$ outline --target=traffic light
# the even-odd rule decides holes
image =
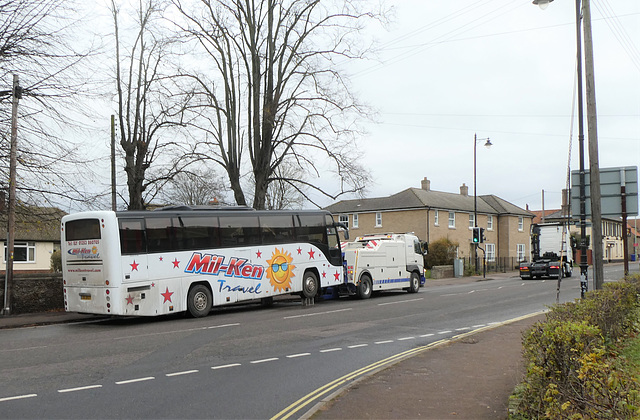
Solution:
[[[480,243],[484,243],[486,239],[485,236],[484,231],[486,230],[483,228],[478,228],[479,230],[479,241]]]
[[[480,228],[476,227],[473,227],[472,230],[472,242],[477,244],[478,243],[480,242]]]

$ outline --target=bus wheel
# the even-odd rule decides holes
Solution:
[[[371,279],[368,275],[364,274],[361,278],[359,283],[357,287],[357,294],[360,299],[367,299],[371,297],[372,291],[372,283]]]
[[[300,295],[304,298],[309,298],[309,299],[313,298],[317,295],[319,287],[318,283],[318,279],[314,272],[310,271],[306,271],[304,275],[303,280],[303,289]]]
[[[190,315],[197,318],[207,316],[211,310],[212,306],[212,293],[205,285],[197,284],[189,290],[187,305]]]
[[[420,285],[420,279],[419,275],[415,272],[411,273],[410,281],[410,285],[409,290],[408,288],[409,293],[417,293],[419,289]]]

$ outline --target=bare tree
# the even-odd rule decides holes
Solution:
[[[306,175],[301,167],[290,162],[285,162],[277,167],[274,172],[274,181],[269,183],[265,201],[265,209],[291,209],[302,208],[306,202],[305,197],[308,189],[303,185],[297,185],[289,180],[297,180],[304,179]]]
[[[183,154],[180,149],[179,133],[170,129],[183,125],[182,118],[184,107],[172,90],[175,82],[170,71],[171,47],[173,41],[161,25],[164,3],[158,0],[144,0],[140,2],[134,18],[136,23],[133,40],[127,47],[126,52],[122,53],[122,46],[126,44],[121,34],[119,22],[119,9],[113,0],[111,4],[113,17],[116,48],[116,63],[117,115],[119,130],[120,144],[124,152],[125,169],[128,191],[128,210],[144,209],[149,201],[159,193],[160,189],[187,165],[182,158]],[[155,164],[155,171],[150,169]]]
[[[192,110],[199,112],[200,120],[198,127],[207,131],[207,140],[198,143],[195,152],[214,160],[226,170],[237,204],[246,204],[247,199],[242,185],[243,171],[250,171],[254,181],[253,208],[266,208],[270,184],[288,185],[309,200],[308,189],[333,198],[345,193],[362,192],[368,174],[360,163],[355,141],[359,133],[357,120],[366,116],[365,110],[350,93],[348,81],[339,70],[340,64],[363,56],[367,49],[358,47],[359,33],[365,21],[380,16],[361,11],[363,2],[347,0],[268,0],[256,2],[243,0],[202,0],[188,3],[182,0],[172,0],[185,19],[177,23],[190,38],[196,40],[207,64],[202,66],[200,72],[188,72],[196,87]],[[336,176],[340,187],[336,194],[317,185],[311,177],[330,171]],[[305,177],[290,177],[277,169],[286,162],[296,165],[309,175]],[[243,162],[243,153],[248,153],[249,163]]]
[[[67,137],[73,130],[78,128],[78,118],[81,114],[78,98],[87,89],[88,77],[83,65],[85,60],[94,49],[89,40],[81,46],[72,46],[69,41],[73,35],[72,27],[76,34],[81,31],[79,8],[73,1],[59,0],[6,0],[0,3],[0,81],[6,88],[0,91],[0,150],[8,151],[12,73],[20,77],[22,96],[19,111],[19,136],[17,189],[20,202],[34,204],[59,205],[63,201],[92,202],[95,196],[83,189],[91,177],[91,172],[88,168],[89,159],[78,152],[80,145],[69,141]],[[2,179],[8,179],[8,159],[4,152],[1,158],[0,170]],[[78,173],[82,173],[83,183],[78,183]]]
[[[210,170],[205,170],[199,171],[185,171],[177,175],[163,188],[162,199],[171,204],[204,205],[212,203],[225,204],[228,189],[219,175]]]

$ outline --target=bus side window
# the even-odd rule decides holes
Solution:
[[[222,247],[227,247],[260,244],[260,232],[259,228],[258,217],[254,215],[240,215],[236,216],[220,216],[220,239]]]
[[[130,254],[140,254],[146,252],[146,244],[143,226],[143,219],[120,219],[119,224],[120,236],[121,252],[123,255]]]
[[[291,242],[294,236],[292,215],[288,214],[283,215],[264,215],[260,216],[260,227],[262,243],[267,245],[270,244],[279,244]]]
[[[149,252],[155,252],[170,251],[174,249],[175,237],[175,233],[172,227],[170,218],[164,217],[148,217],[146,220],[146,224],[147,244]]]
[[[178,232],[178,237],[181,237],[180,249],[190,250],[211,249],[219,246],[219,236],[218,221],[217,217],[189,216],[179,217]]]
[[[295,218],[295,232],[297,240],[321,245],[327,243],[326,236],[326,229],[324,217],[323,215],[312,215],[298,214]]]

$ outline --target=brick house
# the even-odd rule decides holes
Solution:
[[[25,206],[18,205],[16,209],[15,222],[14,255],[14,272],[47,273],[51,271],[51,254],[56,250],[60,250],[60,221],[65,212],[56,208]],[[0,271],[4,272],[6,268],[7,248],[7,213],[5,207],[0,214],[0,223],[4,228],[0,234],[3,247],[3,251],[0,256]]]
[[[458,194],[431,190],[429,180],[425,177],[421,182],[421,188],[409,188],[387,197],[347,200],[340,201],[325,208],[348,226],[352,237],[361,235],[391,232],[413,232],[422,240],[429,242],[445,237],[459,244],[457,257],[462,258],[473,256],[472,229],[474,225],[474,196],[468,194],[468,186],[462,185]],[[498,258],[511,258],[517,262],[529,257],[530,253],[530,228],[533,214],[494,195],[477,196],[478,226],[485,228],[485,243],[481,245],[486,248],[488,263]]]

